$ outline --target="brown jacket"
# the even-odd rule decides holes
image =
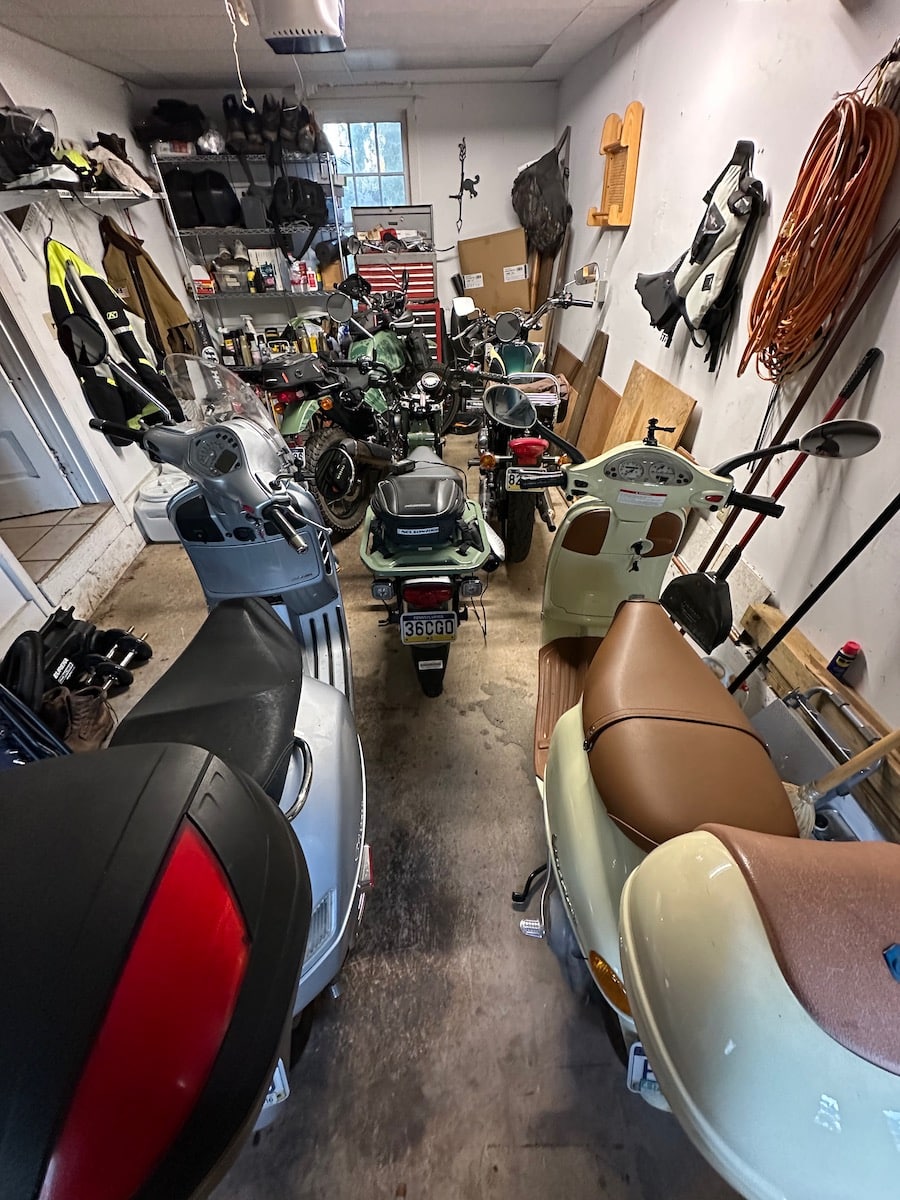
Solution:
[[[142,241],[128,234],[109,218],[104,216],[99,225],[105,250],[103,266],[109,284],[131,311],[145,319],[149,341],[160,356],[174,353],[196,354],[198,349],[190,318],[152,259],[144,250]]]

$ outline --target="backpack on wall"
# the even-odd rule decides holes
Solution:
[[[536,251],[542,255],[555,256],[561,245],[573,211],[567,197],[567,172],[560,164],[560,155],[569,138],[568,129],[553,149],[522,170],[514,181],[511,194],[513,207],[525,231],[529,252]]]

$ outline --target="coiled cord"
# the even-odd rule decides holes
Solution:
[[[865,98],[858,92],[840,98],[820,126],[805,157],[773,247],[752,302],[749,315],[749,338],[737,373],[741,375],[755,355],[757,374],[775,384],[810,361],[827,337],[845,302],[851,298],[900,149],[900,120],[891,106],[867,102],[878,92],[874,83]]]

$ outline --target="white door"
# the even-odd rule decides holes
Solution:
[[[47,511],[78,507],[79,501],[63,475],[55,459],[4,373],[0,370],[0,519]]]

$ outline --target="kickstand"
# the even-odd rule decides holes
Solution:
[[[521,892],[513,891],[512,896],[512,901],[515,906],[524,907],[529,903],[532,891],[536,881],[548,870],[548,863],[545,862],[533,870],[529,875]]]

